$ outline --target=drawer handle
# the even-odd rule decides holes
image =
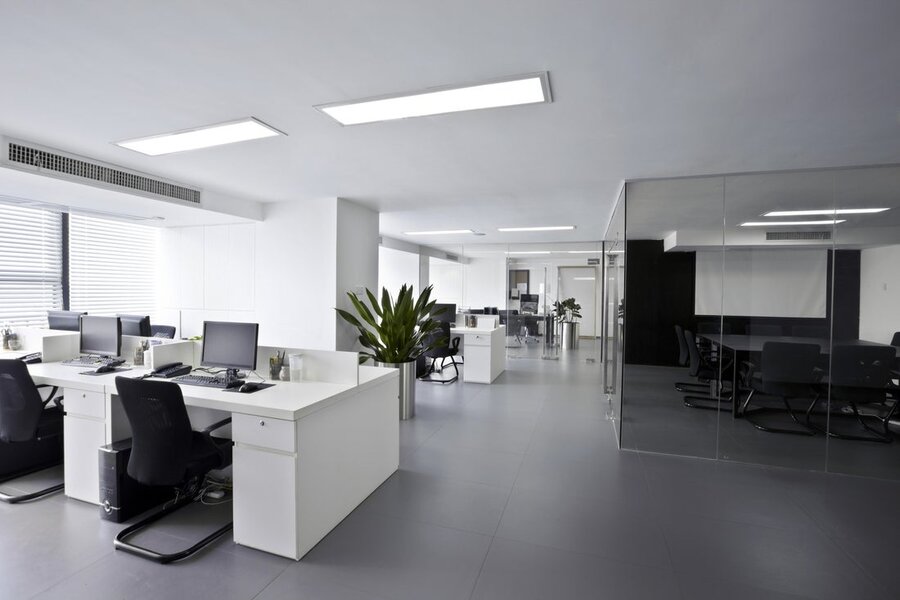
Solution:
[[[264,420],[260,420],[259,423],[260,426],[265,426],[265,424],[266,424]]]

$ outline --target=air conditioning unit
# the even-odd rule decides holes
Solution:
[[[2,153],[0,153],[0,165],[17,170],[98,187],[196,207],[201,207],[201,190],[140,172],[24,141],[2,137]]]
[[[799,241],[822,240],[832,240],[832,231],[766,231],[766,241]]]

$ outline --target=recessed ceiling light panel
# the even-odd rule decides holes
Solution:
[[[285,134],[251,117],[245,119],[201,127],[193,129],[116,142],[118,146],[152,156],[199,149],[262,138],[271,137]]]
[[[853,209],[827,209],[805,210],[770,211],[762,216],[766,217],[780,217],[803,216],[828,215],[868,214],[879,213],[889,210],[889,208],[855,208]]]
[[[418,231],[404,232],[405,235],[417,236],[418,235],[446,235],[469,234],[475,234],[475,231],[470,229],[459,229],[457,230],[442,230],[422,231]]]
[[[832,225],[846,222],[846,220],[809,220],[807,221],[783,221],[761,222],[749,222],[741,223],[740,227],[760,227],[783,226],[798,226],[821,225]]]
[[[542,72],[465,86],[448,86],[415,92],[347,102],[318,105],[316,109],[328,115],[342,125],[353,125],[490,108],[551,102],[547,72]]]
[[[573,225],[567,225],[563,226],[544,226],[522,227],[501,227],[496,230],[500,232],[524,232],[547,231],[564,231],[573,230],[577,227]]]
[[[551,254],[551,251],[510,251],[505,254],[512,255],[547,255]]]

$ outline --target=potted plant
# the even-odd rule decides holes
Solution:
[[[439,322],[432,318],[431,312],[435,302],[430,300],[433,286],[428,286],[414,301],[412,287],[404,284],[396,298],[392,298],[387,289],[383,287],[380,304],[374,293],[366,288],[366,299],[361,299],[352,291],[347,294],[357,314],[339,308],[335,309],[342,318],[357,329],[359,335],[358,340],[364,349],[360,353],[360,364],[372,359],[380,366],[397,367],[400,371],[400,417],[403,421],[415,415],[415,395],[416,361],[421,355],[442,343],[433,334],[441,328]]]
[[[570,297],[561,301],[557,300],[554,304],[554,310],[556,319],[560,330],[561,346],[563,350],[574,349],[578,347],[578,320],[582,316],[580,312],[581,306],[577,304],[574,298]]]

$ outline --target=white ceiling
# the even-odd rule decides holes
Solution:
[[[244,199],[268,202],[339,196],[382,210],[382,233],[403,239],[408,229],[474,228],[487,236],[428,240],[437,244],[600,240],[623,179],[896,162],[900,159],[900,3],[891,1],[735,0],[628,1],[460,0],[189,2],[168,0],[146,3],[94,0],[87,2],[4,1],[1,6],[0,133],[106,161]],[[342,128],[311,107],[318,104],[549,70],[554,103]],[[254,116],[290,135],[169,156],[147,157],[113,146],[110,142],[245,117]],[[537,224],[577,224],[572,234],[498,234],[495,227]]]

